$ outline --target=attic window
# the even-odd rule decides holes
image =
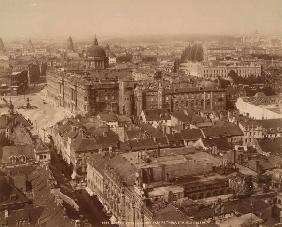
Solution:
[[[10,200],[16,201],[15,200],[17,199],[17,195],[15,194],[11,194],[10,196]]]

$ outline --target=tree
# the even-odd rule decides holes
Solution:
[[[231,82],[222,78],[218,78],[219,84],[221,86],[219,87],[224,89],[231,85],[230,83]]]

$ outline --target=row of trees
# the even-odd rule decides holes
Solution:
[[[255,57],[259,59],[268,60],[282,60],[282,56],[277,55],[263,54],[252,54],[252,57]]]
[[[180,61],[183,62],[191,61],[194,62],[198,62],[203,61],[204,57],[204,52],[203,48],[201,44],[194,44],[194,45],[186,47],[181,56]]]
[[[265,84],[266,80],[265,81],[265,76],[262,76],[264,75],[258,77],[253,75],[246,77],[242,77],[238,75],[235,71],[231,70],[228,75],[232,80],[234,84],[238,85],[239,84],[249,85],[256,84]]]

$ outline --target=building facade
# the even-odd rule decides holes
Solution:
[[[187,74],[199,77],[202,77],[211,79],[215,79],[219,77],[224,78],[228,78],[231,71],[234,71],[238,76],[242,77],[246,77],[253,76],[257,77],[261,76],[262,69],[260,64],[252,62],[230,62],[224,61],[222,62],[218,61],[212,62],[197,63],[191,62],[181,64],[180,70]]]
[[[128,96],[127,91],[120,98],[119,91],[119,86],[118,77],[126,76],[130,73],[126,70],[122,71],[112,70],[111,71],[105,70],[102,71],[88,72],[86,76],[83,72],[77,73],[71,73],[54,71],[50,71],[47,76],[47,95],[55,105],[63,107],[72,113],[77,114],[84,114],[88,113],[95,114],[103,111],[118,113],[119,109],[119,99],[122,99],[126,104]],[[131,112],[126,105],[124,110],[130,114]],[[106,76],[111,75],[111,78]]]
[[[246,77],[253,76],[257,77],[261,76],[261,65],[251,62],[252,63],[248,63],[238,62],[240,63],[224,64],[219,64],[203,65],[202,72],[202,76],[206,78],[215,78],[219,77],[224,78],[228,78],[230,72],[233,71],[239,76],[242,77]]]
[[[142,110],[155,109],[166,109],[170,111],[170,112],[182,110],[193,111],[203,111],[224,110],[226,107],[226,90],[221,89],[207,88],[190,88],[170,89],[166,89],[161,86],[156,90],[143,90],[137,87],[134,94],[135,108],[135,112],[136,116],[140,116]]]

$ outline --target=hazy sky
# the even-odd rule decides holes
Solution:
[[[127,35],[150,34],[179,34],[183,33],[188,34],[235,34],[252,33],[256,30],[262,33],[275,33],[281,35],[282,23],[282,0],[0,0],[0,37],[32,37],[36,35],[45,36],[66,36],[71,35],[75,37],[85,37],[92,36],[96,33],[98,36],[107,35]]]

